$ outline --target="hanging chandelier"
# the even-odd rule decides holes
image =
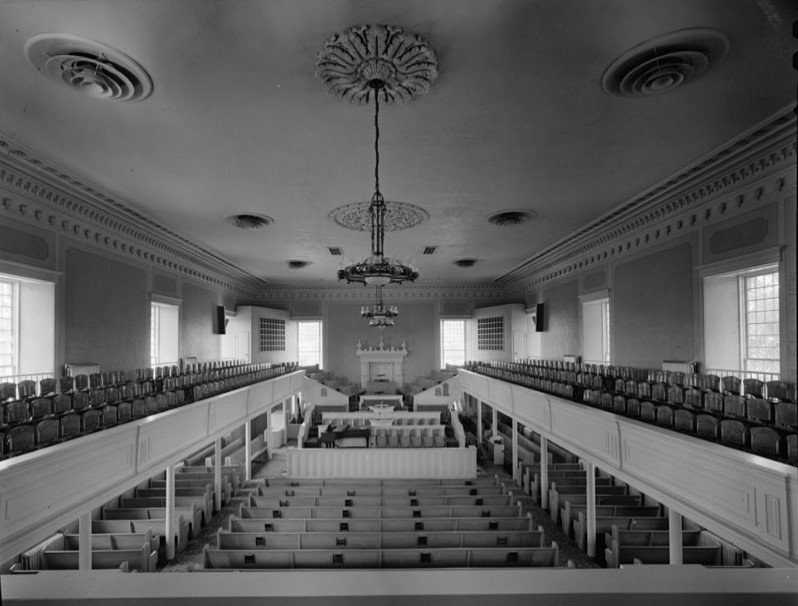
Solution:
[[[359,25],[330,38],[319,55],[316,74],[325,84],[330,92],[341,96],[353,103],[374,103],[375,149],[374,191],[368,209],[371,227],[371,255],[364,260],[339,269],[337,275],[339,280],[381,287],[387,285],[415,281],[419,275],[417,271],[398,260],[386,257],[384,249],[386,202],[380,190],[379,175],[379,112],[381,99],[386,103],[407,101],[417,94],[425,93],[437,75],[437,62],[434,52],[420,36],[406,32],[400,27],[384,25]]]
[[[394,325],[394,318],[398,316],[398,309],[395,305],[389,307],[384,305],[382,293],[383,286],[379,284],[376,288],[377,294],[377,301],[375,305],[371,306],[361,306],[361,317],[369,319],[369,326],[381,328],[392,326]]]
[[[345,280],[349,283],[361,283],[380,287],[389,284],[400,284],[406,281],[412,282],[419,276],[418,272],[397,260],[386,257],[384,253],[385,218],[386,206],[384,197],[380,191],[379,182],[379,101],[380,93],[384,87],[384,82],[380,78],[374,77],[367,83],[374,91],[375,123],[375,169],[374,173],[375,181],[375,190],[372,196],[368,212],[371,219],[371,256],[362,261],[338,270],[338,280]]]

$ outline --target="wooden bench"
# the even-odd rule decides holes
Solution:
[[[619,504],[617,505],[596,505],[596,517],[610,517],[621,516],[637,518],[650,517],[659,517],[662,509],[658,506],[627,505]],[[566,533],[570,533],[572,524],[575,520],[579,519],[579,513],[586,514],[587,505],[583,504],[573,504],[567,501],[562,513],[562,522],[561,526]]]
[[[641,507],[640,502],[641,498],[637,495],[609,495],[597,496],[596,499],[597,515],[617,515],[610,509],[601,509],[599,514],[599,507],[603,508],[620,507]],[[578,511],[586,511],[587,505],[587,501],[586,496],[572,496],[563,503],[560,513],[561,526],[566,533],[570,533],[572,522],[576,519]]]
[[[605,533],[605,544],[610,545],[614,540],[621,546],[665,546],[669,545],[670,534],[668,530],[629,530],[625,529],[621,530],[618,526],[613,526],[612,532]],[[682,530],[682,546],[693,546],[698,545],[699,538],[701,535],[701,530]]]
[[[144,545],[149,545],[151,551],[158,551],[160,546],[160,536],[153,533],[151,529],[147,528],[144,532],[138,533],[92,533],[91,538],[91,542],[92,550],[116,550],[137,549]],[[65,534],[64,537],[67,550],[79,550],[80,538],[78,534]]]
[[[137,570],[143,572],[157,571],[158,551],[150,551],[150,545],[146,544],[136,549],[93,550],[91,555],[92,569],[115,569],[126,563],[130,570]],[[44,570],[79,570],[79,551],[73,550],[46,550],[42,553]]]
[[[181,478],[177,476],[175,482],[176,491],[183,488],[203,488],[208,485],[213,492],[213,479],[208,480],[199,478],[195,479]],[[226,481],[222,481],[222,500],[223,504],[227,504],[234,495],[232,484]],[[149,487],[155,489],[165,490],[166,486],[166,480],[156,479],[152,479],[149,483]]]
[[[597,554],[603,553],[604,543],[599,550],[599,543],[607,532],[611,532],[614,525],[620,528],[632,528],[654,530],[668,530],[668,518],[656,516],[651,517],[617,516],[600,516],[596,515]],[[587,533],[586,526],[586,511],[576,511],[577,519],[572,522],[574,537],[580,549],[585,550]]]
[[[250,532],[380,532],[435,532],[456,531],[460,532],[489,531],[532,531],[531,517],[487,518],[427,518],[423,519],[413,518],[371,519],[285,519],[263,518],[243,518],[231,515],[228,526],[229,531]]]
[[[165,519],[166,515],[166,511],[165,507],[132,508],[115,508],[103,507],[101,510],[101,518],[111,520],[150,520]],[[174,516],[181,516],[189,523],[189,538],[195,537],[201,528],[202,512],[193,504],[190,506],[175,506]]]
[[[580,503],[586,503],[587,494],[585,487],[574,487],[574,486],[559,488],[553,484],[549,491],[549,505],[550,517],[556,524],[560,518],[559,514],[565,505],[565,501],[572,501],[576,504]],[[605,497],[624,497],[624,503],[636,498],[639,504],[640,496],[629,496],[627,486],[596,486],[596,497],[597,503]]]
[[[194,505],[201,514],[201,524],[206,525],[212,516],[212,502],[207,501],[207,496],[175,496],[174,501],[176,507],[187,507]],[[136,496],[134,497],[119,497],[119,504],[121,508],[137,508],[166,507],[166,496]]]
[[[646,546],[632,545],[628,546],[618,545],[617,541],[613,541],[609,547],[605,548],[605,558],[608,568],[617,568],[624,564],[633,564],[637,560],[644,564],[668,564],[670,560],[670,551],[668,546]],[[699,564],[707,566],[719,566],[722,562],[721,546],[682,546],[682,564]]]
[[[150,531],[154,535],[165,538],[166,534],[166,519],[126,520],[107,520],[92,520],[92,533],[98,533],[103,534],[112,533],[116,534],[129,532],[132,533],[139,533]],[[183,551],[187,546],[189,539],[189,525],[180,514],[176,520],[176,548],[178,552]]]

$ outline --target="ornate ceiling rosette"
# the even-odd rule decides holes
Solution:
[[[433,50],[421,36],[405,31],[400,27],[388,25],[358,25],[336,34],[328,39],[323,50],[319,52],[315,75],[323,82],[330,93],[342,97],[351,103],[368,104],[379,90],[381,100],[386,103],[403,103],[417,95],[426,93],[437,76],[437,59]],[[383,84],[378,89],[373,86],[373,81],[379,81]]]
[[[414,227],[429,217],[429,213],[421,207],[409,203],[390,201],[385,201],[384,227],[385,231],[398,231]],[[372,226],[371,215],[369,211],[370,202],[357,202],[341,206],[330,212],[329,218],[342,227],[357,231],[370,231]]]

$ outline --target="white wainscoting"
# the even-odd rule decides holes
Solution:
[[[394,449],[375,448],[359,449],[298,449],[285,451],[287,476],[293,478],[374,478],[378,479],[403,478],[476,478],[476,448],[468,448],[416,448]]]
[[[297,372],[205,399],[201,401],[0,462],[0,562],[5,562],[87,512],[102,505],[124,491],[138,484],[266,410],[277,401],[282,401],[301,389],[303,372]]]
[[[510,416],[559,445],[587,460],[697,523],[713,531],[774,566],[798,566],[798,468],[792,466],[604,411],[467,371],[460,371],[459,391],[464,391]]]

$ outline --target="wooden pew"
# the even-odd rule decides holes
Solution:
[[[158,551],[160,546],[160,536],[153,533],[151,529],[147,528],[145,532],[137,533],[92,533],[91,538],[92,550],[116,550],[137,549],[144,545],[150,545],[150,551]],[[64,538],[68,550],[79,550],[79,534],[65,534]]]
[[[208,480],[199,478],[195,479],[180,478],[178,473],[175,482],[176,491],[182,488],[202,488],[209,485],[213,492],[213,479]],[[222,500],[223,504],[227,504],[234,495],[231,483],[223,481],[222,486]],[[165,490],[166,486],[166,480],[158,479],[152,479],[149,483],[149,487],[155,489]]]
[[[447,549],[429,550],[409,549],[381,550],[381,568],[463,568],[468,566],[469,558],[469,551],[465,549]]]
[[[115,569],[126,563],[130,570],[137,570],[143,572],[157,571],[158,551],[150,551],[150,545],[144,544],[137,549],[92,550],[91,558],[92,562],[92,569]],[[79,570],[79,550],[45,550],[42,555],[44,568],[48,570]]]
[[[624,564],[632,564],[637,560],[644,564],[668,564],[670,560],[669,546],[648,546],[632,545],[626,546],[620,545],[614,540],[609,547],[605,548],[605,558],[608,568],[617,568]],[[707,566],[719,566],[722,562],[721,546],[682,546],[682,558],[683,564],[701,564]]]
[[[166,512],[165,507],[133,508],[117,508],[103,507],[101,510],[101,518],[109,520],[151,520],[165,519]],[[202,513],[193,503],[191,506],[175,507],[175,517],[181,516],[188,522],[189,528],[189,538],[196,537],[201,527]]]
[[[617,525],[612,528],[611,532],[605,533],[605,544],[609,545],[615,540],[620,546],[665,546],[669,545],[669,530],[636,530],[620,529]],[[698,545],[699,538],[701,534],[701,530],[682,530],[682,546],[691,546]]]
[[[208,493],[197,496],[175,496],[174,501],[176,507],[186,507],[194,504],[201,513],[202,521],[202,525],[208,524],[213,514],[213,500]],[[132,497],[119,497],[119,504],[121,508],[133,508],[166,507],[166,495],[161,495],[157,496],[145,494]]]
[[[275,518],[261,519],[256,518],[248,519],[243,519],[235,515],[231,515],[228,521],[228,530],[231,532],[271,532],[298,533],[307,531],[307,524],[310,520],[296,519],[273,519]],[[379,525],[377,524],[377,529],[371,531],[379,531]]]
[[[649,517],[619,516],[600,516],[596,515],[596,524],[597,554],[603,554],[604,545],[603,541],[605,533],[612,531],[613,525],[622,528],[635,528],[643,530],[668,530],[668,518],[656,516]],[[585,511],[576,511],[577,518],[572,523],[575,539],[580,549],[586,550],[586,540],[587,532]]]
[[[243,533],[226,531],[220,528],[217,533],[217,549],[250,550],[295,550],[301,547],[300,541],[301,533],[279,532]]]
[[[560,487],[553,484],[549,490],[549,507],[551,520],[557,523],[560,519],[560,514],[565,505],[565,501],[572,501],[576,504],[586,502],[586,487],[578,487],[572,486]],[[627,502],[629,499],[627,494],[628,490],[626,486],[596,486],[596,495],[597,503],[605,497],[624,496]],[[638,495],[637,500],[641,498]]]
[[[92,520],[92,534],[117,534],[129,532],[138,534],[149,531],[154,535],[159,536],[163,542],[166,536],[165,519],[123,520],[109,520]],[[179,552],[185,549],[189,540],[189,524],[181,515],[176,518],[176,550]]]
[[[531,567],[559,567],[559,548],[556,542],[552,542],[551,547],[522,548],[494,549],[469,549],[469,566],[476,567],[510,567],[514,566]]]
[[[561,508],[560,513],[561,526],[566,533],[571,533],[571,524],[576,518],[576,511],[585,511],[587,506],[587,499],[586,495],[570,495]],[[596,495],[596,507],[613,506],[640,507],[641,499],[640,495]],[[611,513],[601,515],[616,515]]]
[[[623,516],[636,518],[653,517],[657,517],[661,515],[661,509],[659,505],[653,506],[631,505],[618,504],[616,505],[596,505],[596,517],[606,517]],[[563,509],[561,528],[565,532],[570,534],[572,523],[579,518],[578,513],[586,514],[587,504],[573,504],[568,501]]]

